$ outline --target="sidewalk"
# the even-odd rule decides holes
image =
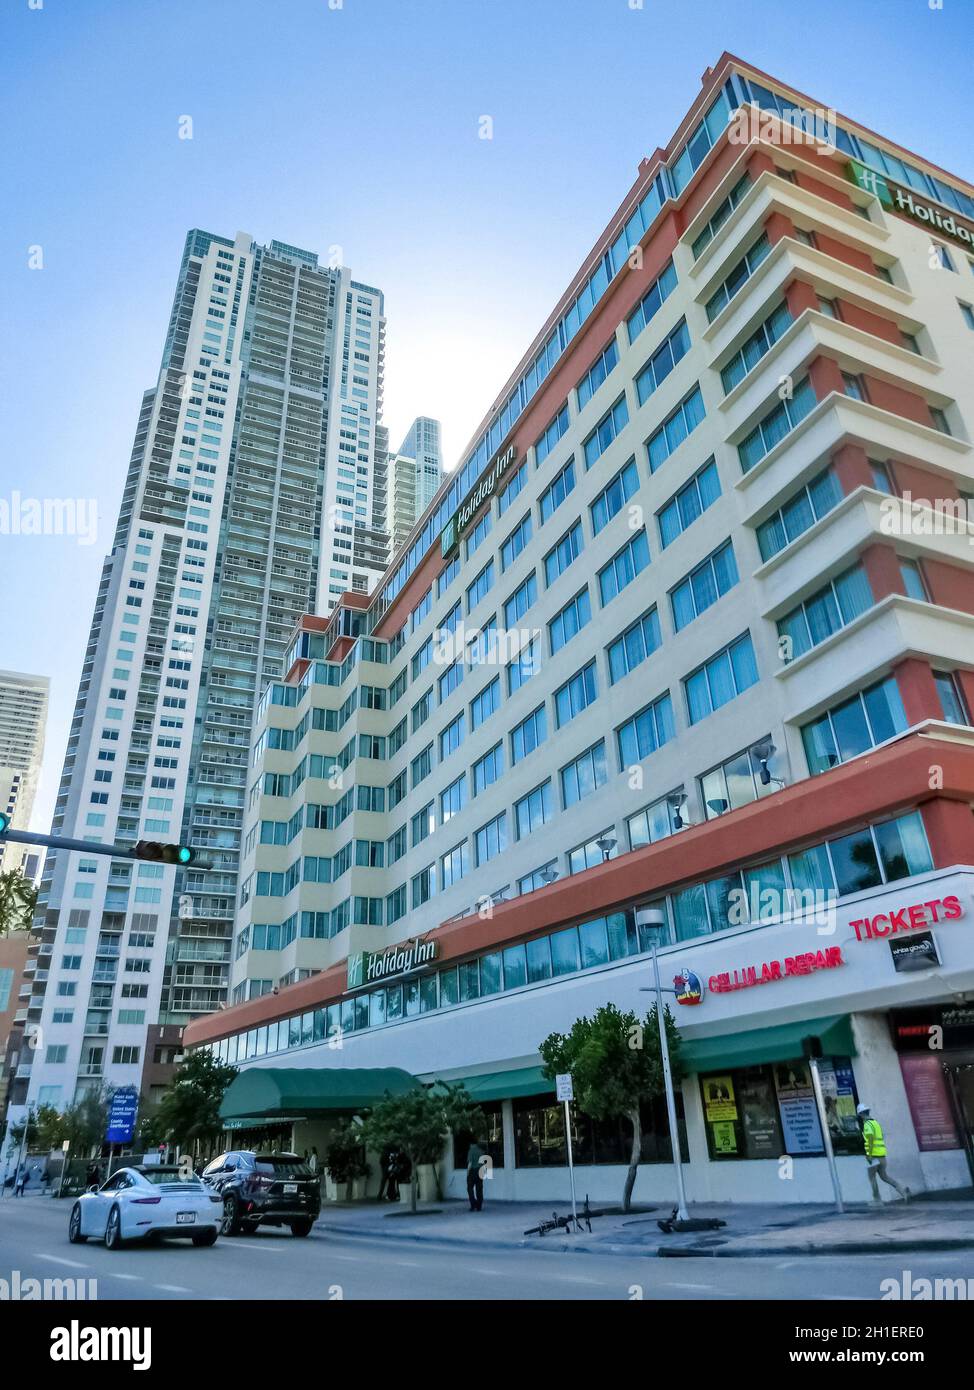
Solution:
[[[842,1215],[825,1205],[714,1204],[693,1206],[691,1216],[722,1218],[727,1224],[717,1231],[665,1236],[656,1221],[669,1216],[671,1207],[636,1207],[630,1212],[593,1217],[591,1233],[571,1234],[560,1228],[545,1235],[525,1235],[526,1230],[552,1217],[553,1203],[487,1203],[480,1213],[471,1213],[466,1202],[422,1203],[414,1216],[406,1207],[388,1207],[377,1202],[337,1204],[325,1203],[316,1226],[321,1232],[344,1237],[432,1243],[458,1248],[491,1249],[534,1249],[670,1257],[733,1257],[834,1255],[926,1252],[974,1248],[974,1199],[966,1195],[935,1197],[923,1195],[904,1205],[898,1201],[877,1207],[853,1205]],[[570,1212],[566,1204],[556,1204],[559,1217]]]

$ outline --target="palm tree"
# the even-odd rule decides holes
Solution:
[[[37,889],[33,882],[18,869],[0,872],[0,937],[15,931],[26,931],[31,929],[37,900]]]

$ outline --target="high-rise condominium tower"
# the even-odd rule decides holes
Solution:
[[[30,1101],[63,1105],[85,1086],[140,1084],[148,1027],[158,1021],[175,1024],[216,1007],[225,998],[253,704],[269,677],[279,674],[284,641],[306,607],[328,613],[346,589],[367,592],[386,560],[374,537],[385,524],[385,484],[375,487],[374,464],[384,465],[387,442],[379,427],[385,342],[382,292],[353,280],[347,268],[320,265],[316,254],[276,241],[262,247],[242,233],[231,239],[194,229],[187,235],[157,384],[143,397],[115,538],[99,587],[54,819],[54,833],[128,845],[140,838],[191,843],[213,867],[180,872],[165,865],[63,853],[49,858],[41,893],[42,946],[57,966],[29,1000],[30,1022],[43,1022],[45,1045],[28,1065]],[[27,1099],[22,1075],[11,1101]]]
[[[0,810],[8,816],[13,829],[28,829],[42,759],[48,703],[49,677],[0,670]],[[5,849],[0,846],[0,869],[20,867],[27,853],[27,846],[9,844]]]
[[[406,541],[411,530],[433,499],[443,479],[443,467],[439,421],[426,417],[418,417],[413,423],[393,460],[393,550],[397,551]]]

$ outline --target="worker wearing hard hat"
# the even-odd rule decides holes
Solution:
[[[909,1189],[902,1186],[887,1173],[887,1152],[884,1133],[880,1122],[871,1116],[870,1107],[864,1103],[857,1106],[857,1114],[861,1122],[865,1153],[867,1160],[867,1170],[870,1181],[874,1201],[881,1202],[878,1179],[893,1187],[904,1201],[909,1201]]]

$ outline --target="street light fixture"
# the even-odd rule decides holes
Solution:
[[[676,1108],[675,1092],[667,1038],[658,960],[656,933],[660,933],[666,929],[666,918],[663,909],[657,906],[648,906],[636,909],[635,916],[637,927],[651,931],[651,945],[654,974],[654,990],[641,992],[655,992],[662,1067],[663,1071],[675,1178],[677,1191],[677,1219],[681,1221],[689,1220],[682,1166],[682,1158]]]
[[[687,800],[687,794],[684,788],[680,787],[669,793],[666,799],[672,818],[674,829],[690,828],[691,824],[683,818],[683,808]]]
[[[616,846],[618,842],[614,837],[605,835],[596,839],[595,843],[602,853],[603,857],[603,862],[607,862],[611,856],[612,851]]]
[[[546,885],[553,883],[559,876],[559,871],[550,864],[540,871],[539,876]]]

